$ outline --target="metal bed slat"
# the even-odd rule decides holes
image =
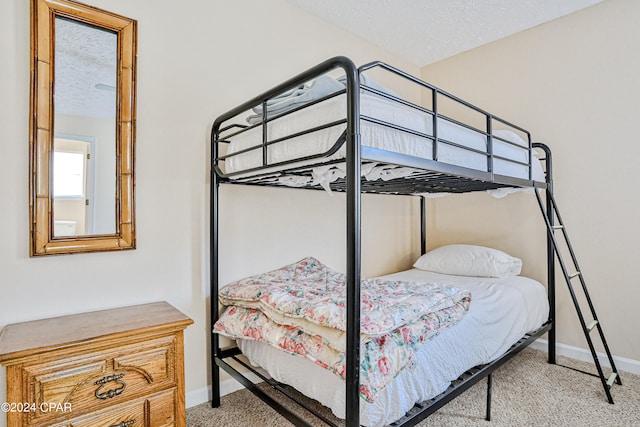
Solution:
[[[287,390],[288,386],[265,376],[249,364],[234,356],[230,356],[234,361],[238,363],[268,384],[273,389],[277,391],[303,408],[330,426],[337,427],[337,425],[310,406],[291,393]]]
[[[224,370],[243,385],[255,395],[274,409],[288,420],[297,426],[312,426],[298,415],[291,411],[264,391],[227,363],[220,359],[216,358],[215,361],[216,365]]]

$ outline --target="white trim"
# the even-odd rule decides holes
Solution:
[[[560,343],[556,343],[556,354],[578,360],[593,363],[593,361],[590,350]],[[618,370],[628,372],[636,375],[640,375],[640,361],[635,360],[618,356],[612,356]],[[538,339],[529,346],[532,348],[548,352],[548,340],[544,339]],[[597,352],[601,365],[611,368],[605,353]]]
[[[210,401],[211,387],[205,387],[192,391],[186,392],[186,407],[189,408]]]
[[[186,407],[188,408],[211,401],[212,390],[210,386],[202,388],[186,393]],[[243,389],[245,387],[233,378],[228,378],[221,381],[220,387],[221,389],[221,396]]]
[[[188,408],[211,401],[212,391],[211,385],[203,388],[186,393],[186,407]],[[220,381],[220,395],[223,396],[245,388],[242,384],[233,378],[228,377]],[[255,383],[262,381],[257,376],[253,375],[249,372],[244,372],[245,375]]]

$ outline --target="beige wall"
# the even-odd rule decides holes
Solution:
[[[640,111],[640,55],[640,32],[637,25],[640,14],[640,2],[633,0],[609,0],[569,16],[424,68],[421,73],[424,79],[531,130],[534,138],[551,146],[554,156],[556,197],[613,354],[640,361],[640,336],[635,325],[640,324],[640,314],[635,306],[640,297],[636,266],[640,253],[640,204],[637,173],[640,156],[636,125]],[[483,194],[439,199],[430,203],[429,246],[433,247],[450,242],[476,242],[503,248],[525,259],[525,273],[544,281],[544,230],[534,197],[518,196],[496,201]],[[587,348],[563,282],[558,301],[558,338],[561,343]]]
[[[0,193],[3,209],[0,225],[0,325],[26,320],[166,299],[196,321],[186,332],[186,376],[187,400],[192,404],[207,398],[209,321],[208,254],[209,131],[213,120],[218,114],[321,60],[336,55],[350,55],[358,64],[381,58],[417,74],[420,70],[378,50],[351,35],[311,17],[282,0],[194,1],[179,4],[172,1],[91,0],[92,4],[139,20],[136,206],[138,249],[129,252],[29,258],[28,241],[29,1],[11,0],[4,2],[0,16],[0,94]],[[236,187],[223,188],[221,226],[225,241],[221,253],[223,282],[289,263],[311,254],[335,268],[344,268],[344,198],[339,195],[332,197],[323,192],[278,191]],[[407,217],[418,208],[410,198],[366,197],[363,211],[375,213],[364,220],[365,274],[381,274],[407,267],[419,249],[418,240],[410,235],[418,226]],[[5,370],[0,368],[0,401],[5,401]]]

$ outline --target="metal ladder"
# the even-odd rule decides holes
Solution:
[[[543,202],[539,190],[535,190],[536,197],[546,223],[549,239],[552,243],[553,247],[566,282],[593,359],[598,373],[597,375],[577,369],[569,368],[594,376],[599,376],[609,404],[614,404],[610,390],[615,382],[621,386],[621,380],[617,370],[590,297],[581,271],[555,200],[551,191],[548,187],[546,191],[547,203],[547,208],[543,208]],[[613,373],[607,379],[604,374],[590,334],[595,329],[597,329]],[[589,307],[593,320],[587,325],[572,283],[576,279],[580,281],[581,287]],[[570,273],[562,257],[556,235],[556,231],[562,231],[561,235],[571,256],[571,261],[575,270]],[[557,224],[555,224],[554,218],[557,218]]]

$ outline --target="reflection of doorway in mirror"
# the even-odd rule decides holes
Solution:
[[[94,169],[92,163],[94,159],[93,150],[93,140],[89,138],[67,137],[62,138],[56,137],[54,141],[53,162],[53,201],[54,227],[53,236],[60,237],[92,234],[93,226],[93,211]]]

